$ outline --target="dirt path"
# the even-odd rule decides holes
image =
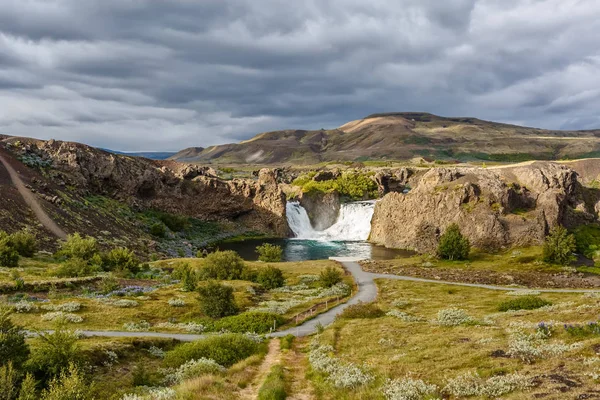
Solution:
[[[244,400],[253,400],[257,399],[259,389],[273,366],[281,362],[280,339],[274,338],[269,343],[268,353],[260,366],[255,378],[254,378],[253,382],[241,391],[238,398]]]
[[[286,400],[313,400],[315,397],[310,384],[305,378],[306,374],[306,360],[301,353],[296,350],[296,345],[291,350],[284,354],[284,365],[289,372],[290,392]]]
[[[25,185],[19,176],[19,175],[6,160],[1,154],[0,156],[0,163],[2,163],[9,174],[12,182],[23,198],[25,202],[33,211],[38,220],[42,225],[56,236],[62,239],[65,239],[67,235],[46,213],[42,208],[36,197]]]

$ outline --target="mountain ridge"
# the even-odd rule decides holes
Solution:
[[[307,164],[334,161],[406,160],[417,157],[444,160],[471,161],[475,160],[516,162],[536,159],[551,160],[566,158],[586,158],[600,155],[600,130],[553,130],[521,126],[478,119],[471,117],[445,117],[423,112],[394,112],[372,114],[364,118],[352,121],[333,129],[308,130],[292,129],[264,132],[242,142],[207,147],[199,152],[197,147],[180,151],[184,156],[173,155],[170,160],[202,163],[225,164]]]

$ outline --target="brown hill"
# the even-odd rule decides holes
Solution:
[[[175,160],[181,162],[186,162],[190,160],[195,160],[202,152],[205,149],[201,147],[191,147],[182,150],[167,158],[170,160]]]
[[[288,130],[262,133],[249,140],[240,143],[209,147],[200,152],[185,151],[181,156],[176,155],[171,159],[192,162],[227,164],[282,164],[286,163],[307,164],[330,161],[401,160],[407,160],[419,156],[437,159],[505,161],[510,162],[538,159],[547,160],[566,158],[582,158],[600,155],[600,130],[586,131],[561,131],[532,128],[480,120],[475,118],[447,118],[425,113],[390,113],[372,115],[360,120],[350,122],[336,129],[311,131],[303,130]]]

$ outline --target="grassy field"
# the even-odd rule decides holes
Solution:
[[[521,381],[501,397],[509,399],[528,399],[536,397],[559,399],[597,394],[600,370],[600,333],[570,334],[564,329],[564,324],[586,324],[597,320],[600,307],[600,297],[591,297],[580,294],[544,294],[540,296],[552,304],[542,309],[498,312],[500,303],[523,297],[481,289],[398,281],[378,280],[379,296],[377,304],[383,311],[395,314],[374,318],[339,319],[314,340],[319,344],[332,346],[329,354],[342,363],[350,363],[371,377],[367,384],[359,385],[352,389],[336,387],[329,374],[313,370],[310,376],[320,399],[340,399],[385,398],[382,390],[388,379],[396,379],[406,384],[406,379],[421,380],[429,385],[437,385],[428,395],[444,395],[453,398],[463,398],[452,393],[447,384],[463,374],[478,374],[477,382],[481,386],[493,386],[494,380],[513,378]],[[437,313],[450,309],[459,309],[465,312],[459,316],[465,320],[455,326],[442,325],[444,319]],[[542,322],[549,326],[549,338],[542,335],[538,326]],[[463,383],[460,389],[466,392],[467,384]],[[423,395],[415,398],[434,398]]]

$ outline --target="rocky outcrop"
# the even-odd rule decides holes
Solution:
[[[474,246],[487,250],[494,250],[510,246],[523,246],[541,243],[550,227],[559,224],[571,226],[596,220],[597,214],[596,206],[587,201],[585,190],[578,181],[576,172],[562,165],[546,162],[538,162],[530,165],[484,169],[478,168],[434,168],[424,174],[407,194],[393,192],[386,195],[377,203],[372,222],[371,241],[389,247],[409,249],[421,252],[435,252],[440,234],[452,223],[457,223]]]
[[[339,195],[336,191],[328,193],[317,192],[305,193],[301,193],[299,200],[300,203],[306,210],[312,225],[314,229],[321,231],[327,229],[335,223],[338,217],[340,209],[340,200]]]
[[[76,143],[49,140],[28,143],[23,150],[53,164],[48,171],[53,182],[58,182],[64,186],[78,190],[81,195],[98,194],[114,198],[127,203],[139,209],[155,209],[167,212],[195,217],[203,220],[229,220],[240,224],[249,230],[280,236],[288,236],[288,229],[285,212],[286,199],[277,182],[277,172],[273,170],[261,170],[257,180],[239,180],[225,181],[216,177],[216,172],[210,168],[168,161],[157,161],[134,157],[121,156]]]

